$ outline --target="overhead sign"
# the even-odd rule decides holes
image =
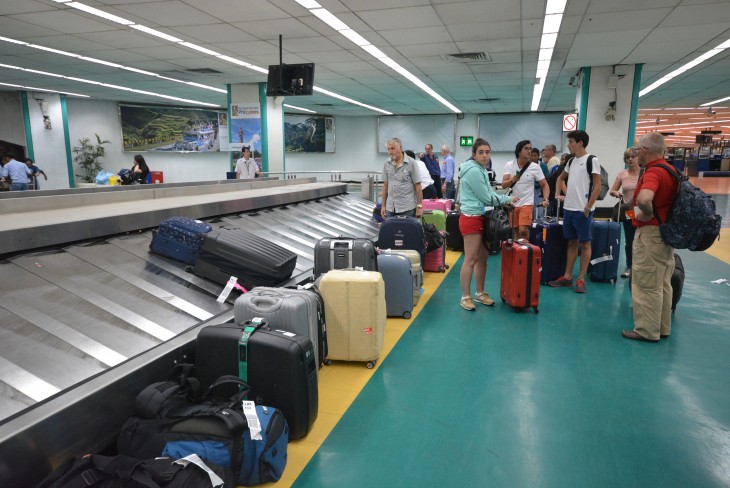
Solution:
[[[472,136],[461,136],[460,139],[460,146],[464,147],[465,146],[473,146],[474,141],[474,137]]]
[[[563,132],[569,132],[577,129],[578,114],[564,114],[563,119]]]

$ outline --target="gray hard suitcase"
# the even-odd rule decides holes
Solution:
[[[327,237],[320,240],[315,246],[314,261],[314,274],[315,278],[323,274],[332,269],[346,269],[363,268],[364,270],[377,271],[377,253],[374,245],[371,240],[363,238],[335,237]]]
[[[378,253],[383,254],[388,253],[402,255],[409,259],[411,263],[411,269],[413,281],[413,301],[415,307],[417,305],[421,295],[421,289],[423,285],[423,272],[420,255],[417,251],[409,250],[402,250],[380,249]]]
[[[397,254],[380,254],[378,257],[378,267],[383,279],[385,286],[385,295],[387,316],[394,317],[401,317],[409,319],[414,306],[413,297],[413,280],[410,261],[407,257]]]
[[[317,290],[312,285],[311,289],[301,289],[262,287],[257,287],[238,297],[234,304],[234,323],[240,324],[258,317],[264,319],[271,328],[292,332],[309,338],[313,344],[318,370],[325,361],[327,355],[326,328],[324,314],[324,304]]]

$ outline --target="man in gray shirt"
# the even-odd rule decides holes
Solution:
[[[387,150],[390,158],[385,162],[382,175],[383,181],[382,203],[381,214],[384,218],[396,215],[414,216],[420,218],[422,214],[422,193],[420,173],[415,160],[404,154],[401,141],[395,137],[387,141]]]

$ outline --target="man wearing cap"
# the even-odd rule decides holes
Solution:
[[[255,179],[258,172],[258,167],[256,162],[251,153],[250,145],[244,144],[242,148],[243,152],[242,157],[236,161],[235,171],[237,179]]]

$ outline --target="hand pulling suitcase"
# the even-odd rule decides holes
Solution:
[[[423,285],[423,272],[420,255],[418,252],[411,250],[400,250],[380,249],[379,251],[380,255],[385,253],[402,255],[408,258],[411,264],[411,272],[413,280],[413,300],[414,306],[417,305],[421,295],[421,289]]]
[[[443,211],[446,216],[452,211],[453,200],[449,199],[422,199],[423,210],[439,210]]]
[[[440,231],[446,231],[446,215],[444,211],[438,210],[424,210],[422,216],[423,221],[428,224],[432,224]]]
[[[153,238],[150,244],[150,251],[189,264],[194,264],[204,239],[204,235],[210,232],[212,228],[208,223],[190,218],[179,216],[169,218],[162,221],[157,230],[153,231]]]
[[[461,211],[451,211],[446,218],[446,230],[447,234],[446,239],[446,246],[450,249],[456,251],[463,251],[464,247],[464,241],[459,226],[459,219],[461,215]]]
[[[264,319],[270,328],[288,331],[309,338],[313,344],[318,369],[325,363],[327,354],[326,327],[324,315],[324,304],[320,294],[314,287],[307,289],[256,287],[237,298],[234,304],[234,323],[240,324],[258,317]]]
[[[541,249],[542,257],[542,267],[540,280],[541,284],[545,285],[550,281],[554,280],[563,275],[565,271],[567,250],[567,242],[563,236],[563,225],[558,218],[546,217],[533,223],[530,233],[530,242]]]
[[[525,308],[532,307],[535,313],[538,313],[540,286],[540,270],[542,259],[541,249],[525,240],[517,241],[505,241],[502,245],[501,276],[500,295],[502,300],[518,310]]]
[[[361,238],[335,237],[327,237],[320,240],[315,246],[314,261],[314,276],[315,278],[332,269],[351,269],[360,267],[366,270],[377,271],[377,254],[374,243],[369,239]]]
[[[621,225],[618,221],[602,221],[594,220],[592,227],[591,246],[592,250],[590,263],[588,269],[588,275],[591,282],[616,282],[618,274],[619,258],[621,246]]]
[[[385,287],[382,275],[378,272],[354,270],[332,270],[322,275],[319,286],[325,303],[325,314],[327,318],[328,336],[328,357],[333,360],[366,361],[368,368],[373,368],[382,350],[387,311],[386,310]]]
[[[226,284],[231,276],[235,276],[243,287],[250,289],[256,286],[276,286],[289,279],[296,265],[296,254],[262,238],[237,228],[223,227],[206,235],[194,268],[194,273],[222,285]]]
[[[411,263],[407,257],[397,254],[392,254],[387,253],[378,255],[378,266],[384,282],[387,316],[392,317],[402,317],[409,320],[414,306],[412,285],[413,281]]]
[[[274,407],[282,411],[290,428],[289,440],[299,439],[308,433],[317,417],[318,409],[318,384],[316,362],[312,342],[304,336],[285,331],[257,329],[244,340],[245,325],[223,324],[204,327],[198,334],[196,344],[196,367],[201,386],[206,388],[222,375],[235,375],[247,382],[251,388],[248,398],[259,404]]]
[[[406,249],[418,251],[420,255],[422,264],[425,260],[426,248],[424,236],[423,226],[420,219],[413,217],[391,217],[382,223],[379,231],[378,244],[379,248],[398,250]]]

